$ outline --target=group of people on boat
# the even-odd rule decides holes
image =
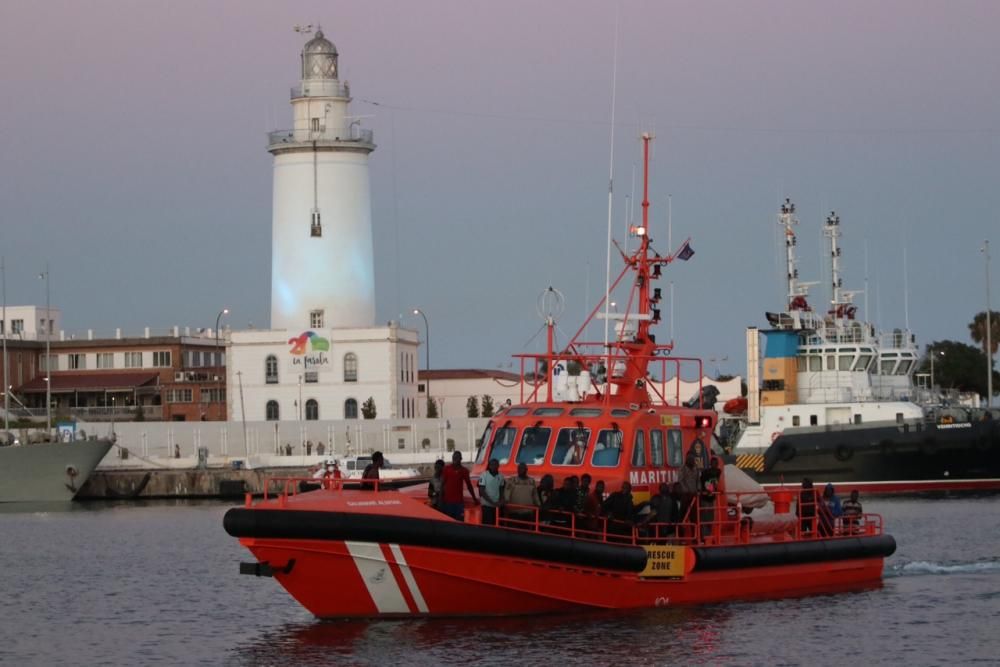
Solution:
[[[825,486],[822,494],[818,494],[811,479],[805,477],[802,482],[796,512],[799,519],[800,530],[803,535],[814,535],[820,537],[831,537],[837,532],[838,524],[843,527],[843,531],[850,534],[858,532],[863,512],[858,489],[851,490],[849,500],[843,501],[837,495],[833,484],[829,483]]]
[[[713,456],[707,467],[700,466],[699,453],[692,451],[688,455],[677,482],[660,484],[655,495],[649,501],[635,502],[630,481],[623,481],[618,490],[607,493],[605,480],[594,481],[590,474],[569,475],[556,487],[553,475],[545,474],[537,481],[528,474],[528,464],[518,463],[516,476],[507,478],[499,470],[499,459],[492,458],[478,480],[478,497],[474,489],[467,469],[461,465],[462,454],[455,451],[450,466],[440,459],[435,462],[434,471],[427,488],[428,504],[456,520],[464,521],[464,494],[466,489],[473,501],[481,507],[481,522],[485,525],[523,526],[537,522],[542,525],[566,528],[572,527],[598,533],[605,528],[609,533],[630,534],[635,526],[642,534],[660,537],[676,534],[676,524],[683,522],[703,523],[702,536],[711,534],[710,524],[715,520],[715,500],[721,491],[722,471],[719,459]],[[696,499],[700,499],[700,510],[695,512]]]

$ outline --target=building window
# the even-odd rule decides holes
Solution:
[[[153,351],[153,367],[171,367],[171,352],[169,351]]]
[[[310,311],[310,327],[314,329],[324,327],[324,310],[320,309]]]
[[[358,378],[358,363],[356,354],[350,352],[344,355],[344,382],[357,382]]]
[[[225,402],[225,389],[221,388],[203,388],[200,393],[200,403],[208,403]]]
[[[46,356],[44,353],[39,356],[39,370],[46,373],[50,368],[54,371],[59,370],[58,356],[54,355]],[[20,353],[18,353],[18,359],[20,362]]]
[[[306,371],[304,374],[304,381],[307,383],[318,383],[318,375],[319,375],[317,371]]]
[[[277,401],[273,400],[269,400],[266,404],[266,421],[279,421],[279,405]]]
[[[311,220],[310,233],[311,237],[322,237],[321,215],[319,211],[314,209],[311,215]]]
[[[350,398],[345,401],[344,406],[344,411],[345,419],[358,419],[358,404],[356,400],[352,398]]]
[[[189,388],[183,389],[172,389],[167,391],[167,403],[189,403],[193,402],[193,390]]]
[[[97,369],[110,369],[114,368],[114,353],[97,353]]]
[[[305,408],[305,420],[319,420],[319,413],[318,402],[314,399],[310,399],[306,401]]]
[[[124,362],[125,368],[140,368],[143,366],[142,359],[142,352],[124,352]]]
[[[23,332],[24,328],[24,323],[23,319],[12,319],[11,322],[11,334],[17,335]]]
[[[424,393],[425,391],[425,386],[423,383],[419,383],[417,389],[418,387],[418,393]]]
[[[316,117],[311,118],[311,130],[314,132],[321,132],[320,123],[320,118]]]
[[[265,384],[276,384],[279,382],[278,375],[278,361],[276,355],[267,355],[265,362]]]
[[[800,426],[800,416],[795,414],[792,418],[792,424],[795,428],[796,427]]]
[[[818,419],[817,415],[810,415],[810,425],[814,426],[818,425]]]
[[[86,369],[86,354],[67,354],[68,364],[68,370],[81,370]]]

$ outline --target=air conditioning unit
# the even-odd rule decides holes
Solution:
[[[177,382],[181,382],[185,381],[185,373],[183,372],[175,372],[174,377],[174,381]]]

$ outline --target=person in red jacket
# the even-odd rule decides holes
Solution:
[[[444,513],[458,521],[464,521],[464,501],[463,482],[470,495],[475,503],[479,505],[470,477],[469,472],[462,464],[462,453],[456,450],[453,454],[451,465],[445,467],[442,476],[442,497],[441,508]]]

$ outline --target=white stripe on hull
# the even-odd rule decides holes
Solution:
[[[360,575],[379,613],[410,613],[410,609],[406,602],[394,575],[385,559],[379,544],[363,542],[349,542],[345,544],[354,561]]]
[[[416,604],[418,611],[422,613],[428,613],[428,608],[410,568],[406,562],[405,558],[398,544],[391,544],[390,548],[394,558],[400,569],[405,582]]]

